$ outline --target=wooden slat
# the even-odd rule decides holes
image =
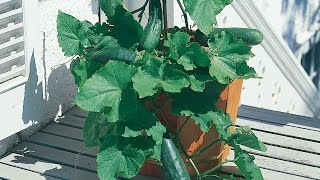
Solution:
[[[85,117],[84,118],[86,117],[88,113],[77,106],[74,107],[67,112],[67,114],[73,115],[81,117]]]
[[[83,139],[82,130],[77,128],[70,127],[53,123],[44,128],[45,129],[39,130],[42,132],[48,133],[65,137],[70,138],[81,141],[83,141]]]
[[[2,178],[16,180],[54,180],[58,180],[58,178],[56,178],[44,175],[26,170],[18,168],[0,163],[0,168],[1,172],[0,175],[0,179]]]
[[[251,153],[256,154],[270,158],[284,160],[293,162],[305,165],[314,166],[320,168],[320,160],[319,162],[320,155],[318,155],[310,153],[300,151],[289,149],[279,147],[270,145],[266,145],[268,149],[266,152],[262,152],[254,150],[247,148],[244,147],[245,150]]]
[[[300,128],[312,130],[320,132],[320,120],[312,118],[295,115],[286,113],[269,110],[253,107],[242,105],[240,107],[238,116],[241,117],[252,119],[256,119],[262,121],[269,122],[281,125],[286,125]]]
[[[84,143],[79,141],[74,140],[53,135],[40,132],[37,133],[29,138],[28,138],[27,142],[29,142],[41,144],[54,147],[56,148],[63,149],[71,151],[75,153],[80,153],[84,155],[93,156],[91,157],[96,157],[97,151],[98,153],[98,148],[91,148],[85,147]]]
[[[0,163],[6,164],[12,166],[23,169],[35,172],[54,177],[65,179],[86,180],[93,180],[98,179],[97,174],[77,169],[69,167],[54,163],[52,163],[38,159],[33,158],[14,153],[12,153],[7,156],[1,159],[0,158]],[[1,175],[3,173],[0,173],[0,177]]]
[[[75,167],[75,166],[79,169],[91,172],[96,172],[96,160],[97,159],[86,156],[81,155],[77,155],[77,154],[53,148],[35,144],[31,143],[24,142],[15,147],[12,151],[15,153],[21,154],[26,156],[35,158],[40,159],[51,162],[64,165],[64,166]]]
[[[248,125],[252,128],[255,129],[263,130],[268,132],[275,133],[287,136],[290,136],[313,141],[317,141],[320,142],[320,139],[319,132],[315,131],[311,131],[307,129],[304,129],[291,126],[275,124],[276,123],[262,121],[258,120],[255,120],[247,118],[241,118],[241,117],[237,119],[237,125],[241,126],[245,126]]]
[[[320,143],[313,142],[290,137],[283,136],[275,134],[267,133],[255,130],[253,130],[253,131],[259,139],[263,142],[268,144],[275,145],[283,147],[290,148],[307,152],[320,154]]]
[[[260,168],[265,180],[310,180],[309,178],[299,177],[300,176],[295,176],[288,174],[276,171],[274,171],[267,169]],[[231,163],[229,163],[225,165],[218,171],[220,172],[228,174],[232,174],[241,175],[241,174],[235,164]]]
[[[255,160],[254,162],[260,167],[264,169],[268,169],[268,170],[280,172],[284,174],[289,174],[293,176],[305,177],[306,178],[312,179],[316,179],[320,177],[320,169],[315,167],[307,166],[299,164],[281,160],[271,158],[258,155],[255,155]],[[232,159],[233,155],[234,157],[234,153],[232,150],[229,157]],[[270,175],[271,177],[276,177],[278,176],[271,176],[271,174]],[[269,175],[264,176],[269,177]]]
[[[85,120],[84,118],[79,117],[67,114],[60,118],[56,120],[56,123],[68,126],[79,128],[83,128]]]

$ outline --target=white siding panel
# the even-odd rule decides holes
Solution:
[[[24,76],[26,73],[24,43],[24,34],[23,11],[22,0],[1,0],[0,3],[0,86],[4,86],[2,83],[15,78],[22,75]]]

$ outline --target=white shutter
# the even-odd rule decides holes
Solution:
[[[17,77],[26,75],[25,53],[24,48],[24,22],[23,13],[22,0],[0,0],[0,85],[7,81],[13,81]]]

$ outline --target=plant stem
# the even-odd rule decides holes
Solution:
[[[210,143],[210,144],[198,151],[194,154],[190,156],[191,158],[195,157],[199,155],[208,149],[213,145],[220,141],[220,139],[218,139],[214,141]]]
[[[213,168],[203,173],[202,173],[201,177],[206,177],[209,176],[207,175],[216,171],[224,165],[224,164],[232,162],[233,162],[237,161],[235,159],[233,160],[228,160],[223,162],[219,164]]]
[[[188,18],[187,13],[184,8],[180,0],[177,0],[177,1],[182,12],[184,17],[186,29],[189,30]]]
[[[163,10],[164,25],[164,39],[167,39],[168,29],[168,24],[167,9],[167,2],[166,0],[162,0]]]
[[[201,175],[198,169],[195,164],[186,151],[183,146],[178,137],[177,140],[177,141],[181,149],[183,154],[185,155],[195,171],[198,177]]]
[[[199,178],[200,174],[200,173],[198,169],[194,163],[192,159],[188,159],[188,160],[196,172],[196,173]]]
[[[146,7],[150,0],[146,0],[142,7],[141,7],[137,9],[132,11],[131,13],[134,14],[138,12],[143,11],[144,12]]]

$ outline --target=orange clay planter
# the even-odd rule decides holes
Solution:
[[[180,140],[190,156],[195,153],[215,140],[219,138],[219,134],[214,127],[207,133],[202,132],[197,125],[195,125],[193,121],[188,121],[182,132],[180,132]],[[230,152],[230,148],[222,142],[219,142],[208,149],[198,156],[193,159],[199,170],[201,172],[208,170],[222,162],[226,160]],[[242,80],[237,80],[225,88],[221,94],[219,99],[217,105],[220,109],[230,114],[232,121],[235,123],[238,111],[238,108],[242,86]],[[159,116],[161,122],[165,118],[161,118],[162,115],[166,118],[170,128],[171,132],[177,132],[180,126],[182,125],[186,118],[181,116],[174,115],[170,113],[171,104],[170,103],[161,111],[163,114]],[[148,159],[141,169],[139,174],[143,175],[157,177],[162,177],[159,164],[158,163]],[[187,158],[181,153],[183,160],[184,158],[189,174],[194,177],[196,174],[193,168],[188,162]],[[165,95],[159,98],[159,101],[164,102],[166,99]]]

